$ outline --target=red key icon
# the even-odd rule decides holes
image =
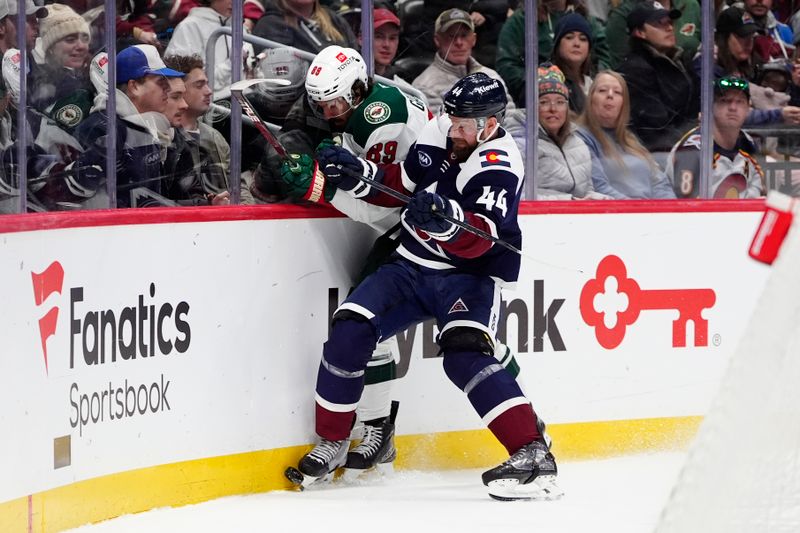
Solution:
[[[692,321],[694,325],[694,346],[708,346],[708,320],[702,317],[702,311],[713,306],[716,300],[715,292],[711,289],[688,289],[642,290],[637,282],[629,277],[624,263],[618,256],[608,255],[599,263],[596,273],[596,278],[589,280],[582,289],[580,299],[581,316],[588,325],[595,328],[596,337],[601,346],[608,349],[613,349],[621,343],[625,335],[627,327],[636,322],[642,310],[677,310],[680,316],[673,322],[673,347],[686,347],[687,322]],[[628,304],[624,310],[617,311],[615,325],[610,328],[606,326],[604,319],[605,312],[596,310],[594,306],[596,296],[605,293],[606,281],[610,278],[616,278],[618,292],[627,296]]]

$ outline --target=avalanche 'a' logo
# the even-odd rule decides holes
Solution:
[[[482,159],[481,164],[482,168],[493,166],[511,167],[511,164],[508,159],[508,153],[502,150],[495,149],[493,150],[484,150],[478,153]]]
[[[31,276],[33,285],[34,300],[37,307],[41,307],[51,294],[56,293],[61,294],[63,285],[64,271],[62,266],[58,261],[54,261],[43,271],[39,273],[35,272],[31,272]],[[59,310],[58,306],[52,306],[39,320],[39,324],[40,336],[46,371],[49,374],[47,348],[47,341],[51,336],[55,335]]]

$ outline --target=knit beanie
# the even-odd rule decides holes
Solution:
[[[560,18],[556,25],[554,32],[554,45],[553,50],[557,50],[560,41],[567,33],[574,32],[580,32],[587,36],[590,48],[593,44],[593,36],[591,27],[585,17],[576,12],[569,12]]]
[[[71,8],[62,4],[55,3],[47,6],[48,16],[39,20],[39,31],[42,47],[45,52],[51,48],[55,43],[71,34],[82,33],[90,35],[90,30],[88,22]]]
[[[548,63],[545,63],[538,67],[538,85],[540,97],[547,94],[558,94],[569,100],[569,91],[565,83],[565,77],[561,70],[556,66]]]

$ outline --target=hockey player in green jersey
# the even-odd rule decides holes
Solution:
[[[432,116],[425,103],[395,87],[375,82],[369,78],[364,60],[355,49],[331,46],[322,50],[310,65],[305,84],[308,102],[315,114],[325,119],[343,147],[366,160],[365,165],[389,164],[403,161],[419,134]],[[391,396],[391,383],[395,378],[396,338],[378,344],[365,373],[365,388],[357,409],[357,428],[363,426],[363,438],[336,467],[359,470],[391,464],[397,456],[393,441],[394,429]],[[395,247],[385,246],[387,240],[399,233],[399,209],[379,206],[360,201],[352,195],[324,182],[324,175],[316,170],[316,161],[309,154],[292,154],[293,162],[284,162],[281,168],[281,177],[291,196],[315,202],[328,202],[351,219],[365,223],[384,233],[383,260]],[[498,343],[497,354],[504,364],[517,371],[516,362],[506,346]],[[324,140],[318,150],[334,142]],[[381,261],[375,260],[373,268]]]

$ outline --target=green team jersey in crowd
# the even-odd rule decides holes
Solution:
[[[684,50],[684,57],[692,58],[698,50],[700,43],[700,29],[701,17],[700,4],[694,0],[673,0],[671,6],[681,12],[681,17],[673,21],[676,44]],[[626,20],[633,8],[640,0],[622,0],[618,6],[610,10],[606,26],[607,43],[611,56],[611,68],[617,68],[629,52],[629,37]]]

